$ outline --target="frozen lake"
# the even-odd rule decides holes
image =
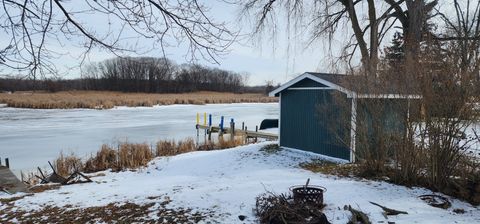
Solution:
[[[2,160],[6,157],[10,158],[11,168],[16,172],[31,170],[38,166],[45,167],[48,161],[53,161],[62,150],[66,154],[73,152],[79,156],[86,156],[99,150],[102,144],[113,144],[119,141],[126,141],[140,143],[154,143],[159,140],[166,139],[180,140],[189,137],[196,137],[195,125],[197,112],[202,114],[201,120],[203,124],[203,113],[212,114],[214,126],[220,123],[220,116],[225,116],[225,123],[229,123],[231,118],[235,119],[237,127],[241,127],[241,121],[250,129],[254,129],[265,118],[278,118],[279,108],[278,103],[250,103],[248,104],[221,104],[199,105],[178,105],[130,108],[122,107],[106,110],[74,109],[65,110],[59,109],[43,110],[10,108],[0,107],[0,156]]]

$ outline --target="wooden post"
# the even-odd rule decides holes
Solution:
[[[258,132],[258,126],[257,124],[255,131],[256,132]],[[256,136],[255,138],[255,143],[256,143],[258,139],[257,138]]]
[[[223,136],[224,128],[224,116],[221,116],[221,119],[219,127],[220,127],[219,135],[220,136],[218,137]]]
[[[245,137],[245,144],[249,143],[248,142],[248,128],[249,127],[245,126],[245,131],[244,129]]]
[[[213,128],[209,127],[208,132],[208,141],[210,142],[211,141],[211,137],[212,129]]]
[[[230,136],[231,134],[230,139],[232,141],[234,141],[235,133],[235,125],[234,120],[232,117],[230,124]]]
[[[207,124],[207,113],[204,113],[204,126],[208,125]]]
[[[197,113],[196,116],[196,129],[197,137],[197,141],[198,143],[199,131],[200,117],[200,113]]]
[[[7,158],[5,158],[5,163],[7,168],[10,168],[9,159]]]

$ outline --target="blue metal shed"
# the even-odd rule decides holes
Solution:
[[[418,99],[422,96],[386,89],[374,88],[367,91],[359,88],[353,88],[351,84],[355,84],[358,77],[348,75],[306,72],[272,91],[269,95],[279,97],[280,110],[279,127],[279,146],[313,152],[332,157],[355,162],[357,118],[357,113],[364,114],[362,108],[357,108],[357,103],[372,99],[384,101]],[[391,119],[392,116],[386,116],[386,120]],[[335,101],[344,101],[341,105]],[[399,122],[392,122],[399,127]]]

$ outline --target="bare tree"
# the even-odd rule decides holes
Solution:
[[[445,48],[448,54],[446,54],[457,58],[451,58],[452,61],[456,61],[457,70],[464,81],[469,80],[475,80],[477,85],[480,83],[480,2],[470,0],[461,2],[454,0],[453,4],[456,13],[450,15],[445,13],[439,12],[438,13],[445,25],[446,29],[444,34],[437,36],[436,39],[444,40],[448,41],[448,48]]]
[[[95,48],[101,49],[119,55],[126,53],[141,53],[152,49],[143,50],[133,43],[145,40],[150,41],[165,54],[166,47],[184,44],[188,45],[188,54],[193,61],[200,57],[215,63],[218,56],[225,52],[234,39],[236,34],[228,30],[226,24],[213,21],[208,14],[209,10],[205,5],[196,0],[144,0],[138,1],[120,0],[116,1],[100,0],[73,1],[51,0],[1,0],[0,19],[0,29],[8,39],[4,46],[0,46],[0,69],[27,72],[29,77],[36,79],[47,74],[54,74],[58,71],[52,59],[62,56],[53,46],[62,46],[79,44],[83,51],[81,61],[83,61],[86,54]],[[89,22],[88,17],[101,18]]]
[[[311,41],[324,37],[328,37],[328,41],[332,41],[334,35],[340,32],[344,24],[348,24],[353,32],[348,41],[344,46],[340,58],[346,60],[350,66],[356,52],[360,52],[362,66],[368,74],[376,74],[379,58],[379,46],[395,25],[399,25],[404,34],[408,55],[414,55],[413,60],[415,60],[425,29],[424,25],[429,18],[429,14],[437,4],[438,0],[387,0],[383,1],[367,0],[317,0],[313,1],[295,0],[248,0],[244,5],[244,12],[248,15],[254,14],[257,18],[255,31],[258,32],[269,23],[274,22],[275,10],[279,8],[284,8],[288,17],[288,21],[295,21],[297,27],[301,24],[305,27],[312,29]]]

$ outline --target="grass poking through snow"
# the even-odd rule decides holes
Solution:
[[[74,154],[65,155],[64,153],[60,153],[59,157],[55,161],[53,165],[57,173],[66,178],[76,170],[87,173],[99,172],[110,169],[113,171],[120,171],[132,169],[136,169],[147,166],[148,163],[156,157],[165,156],[172,156],[195,151],[204,151],[230,148],[245,144],[244,137],[236,137],[233,141],[228,138],[228,141],[222,137],[216,142],[205,143],[199,145],[191,138],[187,138],[179,141],[171,140],[166,140],[158,141],[153,147],[146,143],[139,143],[121,142],[115,146],[105,144],[101,146],[100,150],[85,160]],[[38,177],[40,173],[32,172],[24,176],[24,180],[31,185],[39,183]]]

